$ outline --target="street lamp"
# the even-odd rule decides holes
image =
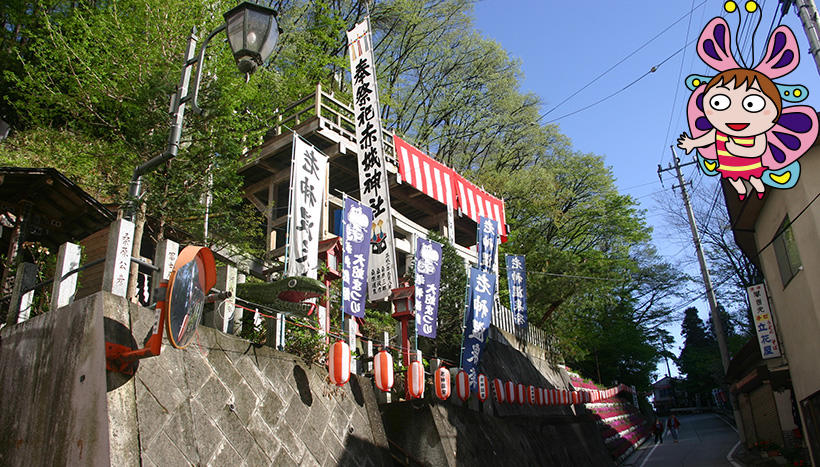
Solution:
[[[172,159],[178,154],[186,103],[191,101],[194,111],[198,113],[202,112],[198,105],[197,101],[204,62],[205,51],[211,39],[227,28],[228,40],[240,71],[248,76],[254,72],[256,68],[267,60],[275,47],[281,32],[276,19],[276,12],[269,8],[246,1],[224,14],[225,22],[212,31],[203,42],[198,57],[195,56],[197,41],[195,28],[193,28],[188,40],[180,83],[172,98],[169,111],[173,118],[166,151],[135,168],[129,187],[129,197],[126,218],[133,220],[136,209],[136,204],[141,195],[141,176],[158,166]],[[189,94],[190,75],[193,65],[197,65],[193,93]]]

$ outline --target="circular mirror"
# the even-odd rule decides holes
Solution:
[[[215,283],[215,268],[212,254],[207,248],[193,247],[186,247],[180,255],[169,280],[167,300],[167,329],[170,342],[176,348],[185,348],[194,334],[201,318],[207,293]]]

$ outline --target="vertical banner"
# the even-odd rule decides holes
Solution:
[[[373,58],[369,18],[347,32],[348,46],[351,67],[352,89],[358,148],[359,187],[361,200],[373,210],[371,249],[368,273],[369,299],[380,300],[389,296],[393,288],[398,286],[389,191],[383,147],[383,134],[381,125],[375,65]]]
[[[747,288],[748,296],[754,319],[754,323],[762,357],[765,359],[779,357],[781,354],[778,343],[767,295],[764,284],[758,284]]]
[[[291,176],[291,192],[289,209],[290,223],[289,221],[287,268],[285,273],[289,276],[306,276],[316,279],[318,270],[318,249],[327,162],[327,157],[301,138],[294,134]]]
[[[415,260],[415,314],[417,334],[430,338],[435,338],[437,333],[437,311],[439,299],[439,292],[442,252],[442,246],[437,242],[419,237],[417,240]]]
[[[493,273],[475,268],[471,268],[469,287],[467,296],[468,300],[466,315],[461,366],[463,370],[467,372],[470,378],[471,389],[476,391],[476,379],[481,353],[485,344],[491,319],[491,312],[494,301],[496,277]]]
[[[481,217],[479,222],[477,234],[478,254],[479,268],[483,271],[496,271],[496,263],[498,244],[498,222],[492,219],[485,217]]]
[[[344,313],[360,318],[365,318],[366,284],[366,276],[369,259],[372,218],[372,211],[369,207],[365,206],[350,198],[345,198],[343,221],[344,225],[343,234],[343,247],[342,292]]]
[[[526,278],[525,259],[523,255],[505,255],[508,284],[510,299],[510,308],[513,315],[515,325],[524,327],[527,326],[527,311]]]

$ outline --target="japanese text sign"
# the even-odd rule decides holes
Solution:
[[[781,354],[774,326],[774,322],[768,301],[767,293],[763,284],[758,284],[747,288],[748,297],[752,311],[754,322],[762,357],[763,359],[779,357]]]
[[[492,273],[475,268],[471,268],[469,287],[467,295],[467,310],[465,316],[465,325],[461,366],[469,376],[472,391],[477,389],[477,376],[481,353],[485,344],[491,321],[495,292],[496,276]]]
[[[477,234],[478,254],[479,268],[484,271],[495,271],[496,267],[496,261],[498,250],[498,222],[487,217],[481,217],[479,222]]]
[[[415,310],[417,334],[430,338],[435,338],[437,333],[437,319],[442,253],[442,245],[429,239],[418,238],[416,247],[415,264]]]
[[[366,276],[370,253],[370,243],[372,219],[372,209],[346,197],[345,202],[343,220],[344,224],[343,237],[343,262],[342,275],[343,285],[342,289],[344,313],[361,318],[365,318],[366,284]]]
[[[527,326],[527,304],[525,259],[523,255],[505,255],[508,284],[510,299],[510,307],[514,320],[515,326]]]
[[[371,250],[368,273],[369,298],[374,301],[388,297],[393,289],[398,286],[389,191],[383,145],[383,134],[381,124],[375,66],[373,58],[369,18],[347,32],[348,48],[350,60],[356,131],[358,150],[359,185],[362,202],[370,207],[373,211]]]
[[[286,275],[291,276],[306,276],[316,279],[318,264],[318,250],[327,163],[327,156],[323,155],[314,147],[294,134],[291,176],[291,191],[289,211],[288,253]]]

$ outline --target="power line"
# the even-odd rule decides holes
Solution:
[[[562,119],[576,114],[599,104],[617,95],[629,88],[641,80],[648,75],[655,72],[662,65],[682,51],[691,44],[695,42],[695,40],[693,40],[656,65],[639,77],[617,91],[593,103],[575,111],[563,115],[547,122],[547,124],[555,122]]]
[[[536,121],[537,122],[541,120],[565,103],[596,82],[615,68],[651,43],[656,39],[692,13],[692,11],[706,3],[706,0],[704,0],[692,9],[693,10],[683,15],[663,30],[648,40],[639,47],[606,70],[598,75],[591,81],[540,116]]]

